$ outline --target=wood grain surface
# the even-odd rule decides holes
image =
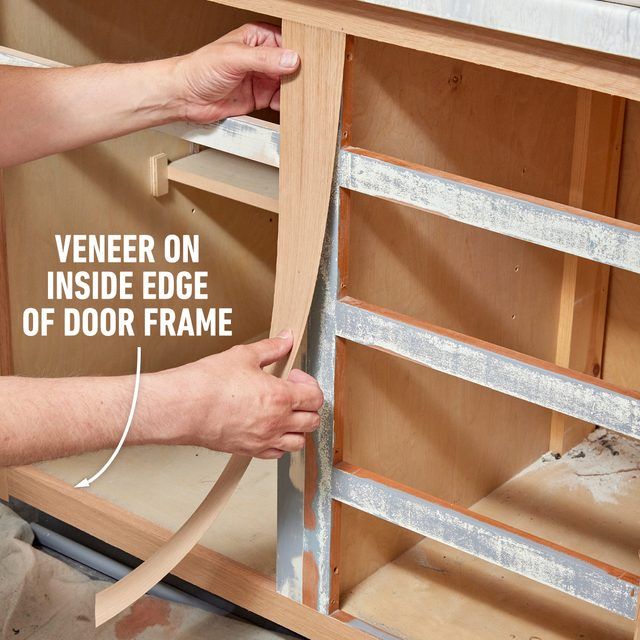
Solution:
[[[292,368],[305,328],[315,284],[326,223],[335,156],[340,104],[345,39],[342,34],[287,22],[283,26],[283,41],[287,47],[297,50],[304,61],[299,73],[283,82],[281,101],[283,117],[281,125],[280,216],[275,294],[270,335],[275,336],[285,328],[294,332],[294,345],[287,359],[269,368],[272,374],[285,379]],[[176,534],[149,559],[121,580],[96,595],[96,626],[103,624],[133,603],[167,574],[185,557],[215,520],[235,490],[250,461],[246,456],[233,455],[206,498]]]
[[[68,483],[33,466],[12,468],[9,473],[9,490],[11,495],[47,513],[54,514],[65,522],[139,558],[147,559],[171,537],[170,531],[156,522],[142,517],[116,504],[111,499],[104,499],[86,492],[76,490]],[[321,640],[365,640],[370,637],[361,631],[344,625],[337,620],[301,605],[276,591],[273,579],[199,543],[174,570],[175,575],[253,612],[310,638]]]
[[[618,191],[620,160],[626,101],[618,97],[579,89],[576,104],[576,116],[569,200],[570,205],[615,218]],[[558,320],[558,331],[555,363],[597,376],[601,375],[603,348],[610,269],[607,265],[596,263],[565,254]],[[551,421],[550,450],[563,454],[579,442],[594,427],[554,411]]]
[[[218,3],[265,13],[269,15],[335,30],[369,39],[436,54],[565,84],[613,94],[636,100],[640,99],[640,61],[497,31],[370,5],[354,0],[223,0],[214,0]]]
[[[539,198],[568,204],[576,94],[575,88],[357,37],[353,49],[350,121],[351,145]],[[554,360],[563,255],[558,252],[361,194],[349,194],[348,245],[340,272],[346,287],[341,293],[549,361]],[[550,411],[357,345],[347,344],[343,418],[344,426],[344,460],[467,507],[510,478],[548,449]],[[342,520],[350,535],[344,539],[340,580],[345,591],[414,543],[415,535],[346,508]]]

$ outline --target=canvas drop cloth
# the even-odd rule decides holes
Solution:
[[[61,561],[33,548],[33,534],[28,524],[5,505],[0,504],[0,640],[7,640],[202,640],[278,640],[282,636],[239,621],[182,605],[146,596],[113,620],[96,630],[93,615],[95,593],[106,586],[104,582],[91,579]]]

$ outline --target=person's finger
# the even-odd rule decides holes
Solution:
[[[247,23],[227,33],[219,38],[216,42],[221,43],[231,43],[248,44],[253,41],[258,46],[264,44],[272,46],[281,46],[281,30],[279,26],[262,22],[255,23]]]
[[[279,449],[272,448],[263,451],[255,455],[254,457],[262,459],[278,459],[282,457],[286,452]]]
[[[281,359],[289,353],[293,345],[293,336],[291,331],[284,331],[276,337],[259,341],[250,345],[253,352],[257,358],[259,366],[262,367],[273,363]]]
[[[279,111],[280,109],[280,89],[278,88],[276,92],[273,95],[270,102],[269,107],[275,111]]]
[[[294,411],[286,420],[283,424],[283,431],[285,428],[287,432],[296,433],[310,433],[316,430],[320,424],[320,417],[317,412],[311,411]]]
[[[256,109],[261,109],[269,107],[273,99],[274,94],[279,91],[280,83],[280,78],[271,78],[262,74],[258,75],[253,73],[253,96]]]
[[[293,409],[297,411],[318,411],[322,406],[324,399],[323,394],[317,382],[311,384],[307,382],[303,383],[298,383],[287,381],[286,383],[289,389]]]
[[[303,450],[305,443],[305,436],[297,433],[286,433],[275,443],[277,448],[283,451],[292,452]]]
[[[318,384],[315,378],[307,373],[299,369],[292,369],[288,377],[288,381],[295,383],[309,384],[312,385],[317,386]]]
[[[262,73],[271,76],[279,76],[293,73],[299,65],[300,61],[298,54],[293,50],[270,46],[229,45],[231,49],[226,58],[228,67],[232,73],[243,74],[250,72]]]
[[[250,23],[244,26],[245,44],[250,44],[249,40],[256,43],[250,46],[260,46],[266,44],[269,46],[281,46],[281,27],[269,23],[259,22],[256,23]]]

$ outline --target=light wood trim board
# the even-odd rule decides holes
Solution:
[[[612,217],[616,217],[616,208],[626,99],[580,89],[577,95],[575,132],[569,202],[572,206]],[[601,371],[610,267],[580,259],[573,255],[564,254],[563,277],[561,291],[555,364],[563,367],[576,368],[585,373],[600,377]],[[553,412],[551,422],[550,450],[562,454],[580,442],[593,427],[558,412]],[[589,344],[585,362],[576,362],[576,341]]]
[[[258,162],[212,149],[208,149],[168,163],[167,174],[169,181],[187,185],[276,213],[279,207],[278,198],[278,169]]]
[[[32,466],[10,469],[8,474],[10,495],[138,558],[147,559],[173,535],[156,524],[94,495],[80,491]],[[323,640],[364,640],[370,636],[357,630],[346,627],[340,622],[293,601],[277,593],[273,580],[210,549],[197,544],[171,573],[175,575],[307,637]]]
[[[361,37],[487,66],[633,99],[640,100],[640,62],[635,60],[463,24],[361,3],[354,0],[213,0],[217,3],[258,12],[288,20],[292,20]]]

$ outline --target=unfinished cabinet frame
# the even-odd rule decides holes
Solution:
[[[609,265],[640,274],[640,226],[610,218],[614,215],[625,100],[580,89],[577,102],[573,179],[569,198],[574,207],[536,198],[350,146],[350,74],[346,73],[344,134],[335,177],[330,219],[309,332],[308,363],[310,372],[319,380],[327,400],[320,431],[308,441],[304,474],[297,455],[279,462],[279,507],[287,513],[278,517],[284,532],[279,534],[278,584],[283,593],[296,596],[299,601],[384,639],[392,636],[340,611],[339,585],[341,505],[346,505],[467,553],[634,621],[637,617],[640,576],[514,528],[343,461],[345,343],[350,342],[376,349],[497,391],[553,410],[550,449],[563,452],[571,447],[564,441],[566,416],[640,439],[640,393],[601,381],[598,363],[583,373],[569,368],[572,333],[572,318],[579,270],[596,270],[595,289],[606,287]],[[348,295],[348,226],[349,194],[355,192],[379,198],[560,251],[565,254],[557,362],[547,362],[355,299]],[[594,296],[595,360],[601,360],[606,292]],[[588,426],[572,436],[575,445],[590,430]],[[604,215],[584,210],[587,202]]]
[[[471,509],[352,462],[344,456],[347,352],[354,343],[552,410],[549,449],[563,453],[595,423],[632,438],[640,438],[640,394],[601,379],[609,267],[640,274],[640,226],[615,217],[625,99],[640,100],[640,62],[603,51],[589,51],[401,11],[394,0],[376,3],[326,0],[312,4],[278,0],[221,0],[220,5],[263,11],[276,17],[411,49],[578,87],[568,201],[547,200],[466,176],[360,147],[352,137],[353,87],[353,41],[347,45],[342,125],[336,136],[341,140],[321,264],[307,338],[307,367],[319,380],[326,397],[321,430],[308,440],[306,453],[287,456],[278,463],[278,524],[276,581],[211,549],[199,545],[175,571],[179,576],[311,638],[394,638],[391,632],[341,610],[341,579],[347,558],[341,556],[341,531],[346,508],[389,522],[629,619],[637,616],[639,576]],[[349,219],[355,193],[390,202],[448,220],[564,253],[555,359],[534,357],[367,301],[351,294]],[[168,125],[161,130],[208,149],[169,162],[156,173],[155,195],[161,198],[179,183],[278,213],[279,126],[252,118],[232,118],[212,126]],[[96,495],[79,493],[57,478],[36,468],[21,468],[0,475],[0,495],[17,497],[141,558],[149,557],[167,538],[170,532]],[[48,66],[50,61],[3,51],[0,61]],[[10,349],[4,348],[1,373],[10,372]],[[402,552],[402,545],[387,552],[390,558]],[[419,1],[401,8],[419,9]],[[585,291],[592,297],[581,308]]]

